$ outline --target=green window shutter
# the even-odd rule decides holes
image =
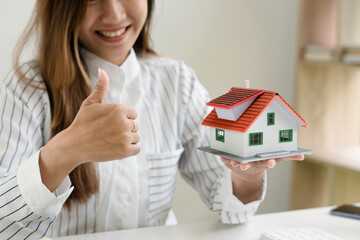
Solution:
[[[267,124],[268,126],[273,125],[275,125],[275,114],[273,111],[272,113],[268,113],[267,116]]]
[[[279,142],[292,142],[293,140],[293,130],[291,129],[287,130],[280,130],[279,133]]]
[[[216,129],[216,140],[222,142],[226,141],[225,140],[225,131],[220,129]]]
[[[263,133],[261,132],[257,132],[259,133],[250,133],[249,136],[249,144],[250,146],[261,145],[263,144]]]

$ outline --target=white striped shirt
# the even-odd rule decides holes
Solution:
[[[208,112],[206,105],[208,94],[197,78],[194,72],[182,62],[166,58],[145,58],[137,57],[133,50],[123,64],[119,67],[111,64],[82,49],[81,53],[86,62],[92,82],[96,84],[98,67],[102,68],[109,74],[110,86],[103,103],[118,103],[134,107],[138,113],[137,121],[141,138],[141,151],[138,155],[124,160],[101,163],[97,164],[100,181],[100,191],[83,204],[74,204],[70,212],[61,207],[71,193],[72,187],[68,177],[53,194],[42,184],[38,163],[39,150],[49,141],[51,116],[49,97],[46,91],[29,86],[15,76],[14,72],[10,72],[0,84],[0,239],[37,239],[45,235],[51,237],[115,230],[135,227],[154,226],[176,221],[172,216],[171,212],[176,176],[178,170],[187,182],[198,191],[203,201],[212,211],[220,213],[223,223],[235,224],[247,221],[254,213],[264,197],[266,186],[265,179],[262,199],[245,205],[233,196],[230,172],[216,156],[197,150],[197,147],[209,144],[209,129],[201,126],[201,122]],[[30,62],[21,67],[31,84],[45,88],[38,69],[34,63]]]

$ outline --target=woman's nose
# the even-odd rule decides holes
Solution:
[[[102,15],[101,19],[103,23],[108,24],[116,24],[126,17],[126,13],[123,4],[118,0],[107,0],[103,1],[102,11]]]

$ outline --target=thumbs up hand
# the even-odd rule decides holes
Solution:
[[[93,162],[108,161],[117,159],[121,159],[138,154],[140,150],[138,143],[140,139],[135,121],[137,115],[136,111],[132,108],[118,104],[104,104],[102,103],[109,86],[109,80],[105,72],[99,69],[99,80],[95,88],[87,98],[83,102],[76,117],[70,126],[56,135],[42,148],[39,158],[39,164],[41,176],[43,183],[50,191],[54,191],[62,182],[67,175],[80,164],[88,162]]]
[[[109,86],[109,80],[104,70],[99,69],[99,80],[95,88],[83,102],[81,107],[75,119],[67,131],[72,133],[73,139],[73,144],[72,149],[76,146],[80,162],[97,161],[105,161],[117,159],[121,159],[138,154],[141,148],[137,144],[141,138],[137,132],[137,126],[134,120],[137,116],[136,111],[132,108],[118,104],[104,104],[102,103]]]

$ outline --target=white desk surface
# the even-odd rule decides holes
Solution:
[[[245,224],[239,225],[224,225],[219,221],[209,221],[195,222],[170,226],[152,227],[118,231],[56,238],[56,240],[99,240],[128,239],[134,240],[138,239],[153,240],[165,239],[178,240],[188,239],[205,240],[214,239],[229,240],[233,239],[252,240],[259,240],[262,232],[267,230],[297,227],[311,226],[333,234],[348,240],[360,240],[360,220],[330,215],[329,212],[332,207],[325,207],[323,208],[317,208],[258,215]]]

